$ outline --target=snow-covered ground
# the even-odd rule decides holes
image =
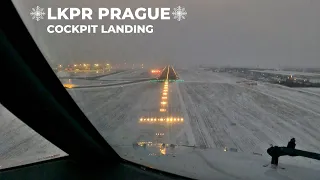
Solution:
[[[237,83],[240,79],[226,74],[200,70],[176,70],[183,82],[179,83],[170,83],[169,106],[173,112],[162,115],[158,112],[160,101],[162,84],[148,83],[110,89],[93,89],[81,91],[73,90],[73,95],[84,112],[107,140],[114,146],[128,146],[135,142],[159,142],[189,145],[195,145],[201,147],[222,149],[227,148],[235,148],[238,152],[263,154],[268,159],[266,149],[272,145],[285,146],[291,137],[295,137],[297,141],[297,148],[310,151],[320,152],[320,135],[318,131],[320,124],[320,97],[285,87],[259,83],[258,86],[247,86]],[[184,123],[151,123],[139,122],[140,117],[167,117],[181,117],[185,119]],[[320,169],[320,163],[316,161],[302,158],[284,158],[283,162],[293,162],[299,164],[317,164]],[[165,133],[161,138],[155,135],[157,133]]]
[[[273,74],[277,74],[291,76],[289,75],[298,76],[303,76],[316,77],[320,77],[320,74],[318,73],[311,73],[305,72],[289,71],[281,71],[265,70],[252,70],[250,71],[257,72],[266,73]]]
[[[153,78],[149,73],[147,70],[141,69],[136,70],[128,69],[126,70],[117,71],[113,71],[102,73],[73,73],[72,76],[68,73],[64,72],[58,72],[57,75],[59,78],[62,84],[71,84],[75,86],[73,87],[81,87],[104,86],[109,85],[111,86],[119,84],[124,84],[135,83],[139,81],[146,80],[150,80],[148,79]],[[87,78],[89,79],[84,79]]]
[[[61,78],[76,77],[84,78],[89,77],[93,77],[102,75],[106,75],[116,73],[116,71],[112,70],[110,71],[104,71],[106,72],[100,71],[84,72],[72,72],[60,71],[56,73],[57,77]]]
[[[320,152],[320,96],[314,92],[264,83],[260,83],[256,86],[250,86],[239,83],[242,79],[223,73],[216,73],[199,69],[175,69],[179,76],[185,82],[173,82],[169,84],[167,112],[159,112],[162,93],[164,83],[147,82],[122,86],[97,88],[77,89],[68,90],[79,106],[105,139],[116,149],[130,147],[136,143],[146,143],[150,146],[164,143],[191,146],[202,148],[221,150],[233,148],[240,153],[249,154],[255,153],[260,154],[269,162],[270,158],[266,153],[266,149],[272,145],[285,146],[291,137],[296,137],[297,149]],[[320,162],[298,157],[281,157],[280,162],[286,164],[291,164],[320,169]],[[135,79],[151,77],[141,70],[136,71],[128,71],[104,77],[100,79]],[[169,122],[159,120],[169,118]],[[183,118],[183,121],[178,121],[178,118]],[[12,124],[11,128],[16,128]]]
[[[108,80],[109,81],[105,80],[93,80],[77,79],[60,79],[61,83],[64,84],[74,84],[76,86],[85,86],[102,85],[118,83],[128,82],[130,81],[124,81]]]
[[[305,91],[315,93],[320,95],[320,88],[295,88],[298,89],[301,91]]]
[[[150,73],[145,69],[135,69],[133,70],[128,70],[115,74],[113,74],[100,78],[100,80],[124,80],[139,79],[150,78]]]
[[[68,155],[45,139],[25,124],[4,107],[0,103],[0,169],[41,161],[55,157],[60,157]]]

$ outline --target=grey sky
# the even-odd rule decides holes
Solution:
[[[42,51],[51,62],[93,62],[107,60],[114,62],[126,60],[130,63],[138,63],[142,62],[160,64],[168,63],[175,64],[196,64],[268,66],[278,67],[280,65],[320,67],[320,0],[181,0],[177,1],[167,0],[156,1],[144,0],[127,1],[123,0],[71,0],[67,2],[63,0],[13,0],[19,12]],[[123,8],[128,7],[132,8],[143,7],[168,7],[173,8],[179,5],[184,6],[188,13],[187,19],[179,22],[172,19],[168,21],[126,21],[131,24],[154,24],[154,34],[137,35],[85,34],[50,34],[45,30],[48,24],[122,24],[124,21],[112,21],[108,19],[101,21],[96,19],[89,21],[78,20],[68,21],[52,21],[44,20],[37,22],[31,19],[29,15],[31,8],[37,6],[43,7],[88,7],[95,9],[102,7],[110,8],[115,7]]]

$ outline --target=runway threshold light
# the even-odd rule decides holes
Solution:
[[[142,116],[139,120],[139,122],[146,123],[161,123],[165,122],[170,123],[176,123],[180,122],[178,123],[183,122],[178,120],[183,118],[178,117],[171,117],[165,118],[161,117],[143,118]]]

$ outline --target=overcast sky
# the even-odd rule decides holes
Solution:
[[[67,0],[13,0],[20,14],[38,45],[49,61],[58,63],[71,62],[69,63],[94,62],[105,60],[109,60],[113,62],[119,62],[125,60],[130,63],[137,63],[141,62],[159,64],[167,63],[174,64],[211,64],[215,65],[260,66],[276,67],[280,65],[320,67],[320,0],[178,0],[160,0],[156,1],[146,0]],[[59,7],[88,7],[94,10],[100,7],[110,8],[115,7],[123,8],[128,7],[132,8],[143,7],[168,7],[173,8],[179,5],[184,6],[188,14],[185,20],[178,22],[172,19],[168,21],[125,21],[129,24],[152,24],[154,28],[154,34],[127,35],[121,34],[116,35],[106,34],[50,34],[45,30],[48,24],[98,24],[110,25],[123,24],[123,21],[114,21],[107,19],[100,21],[95,16],[93,20],[54,21],[44,20],[37,22],[31,19],[30,14],[31,8],[37,6],[45,8],[50,7],[54,8]]]

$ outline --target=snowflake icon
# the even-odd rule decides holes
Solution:
[[[40,8],[38,5],[36,8],[32,8],[32,12],[31,10],[30,14],[32,17],[32,19],[36,19],[34,20],[38,21],[41,19],[44,19],[44,17],[46,13],[44,12],[44,8]]]
[[[181,21],[181,20],[186,18],[184,17],[188,14],[187,13],[184,7],[178,6],[176,9],[175,7],[172,13],[172,14],[175,20],[176,19],[178,20],[176,21]]]

